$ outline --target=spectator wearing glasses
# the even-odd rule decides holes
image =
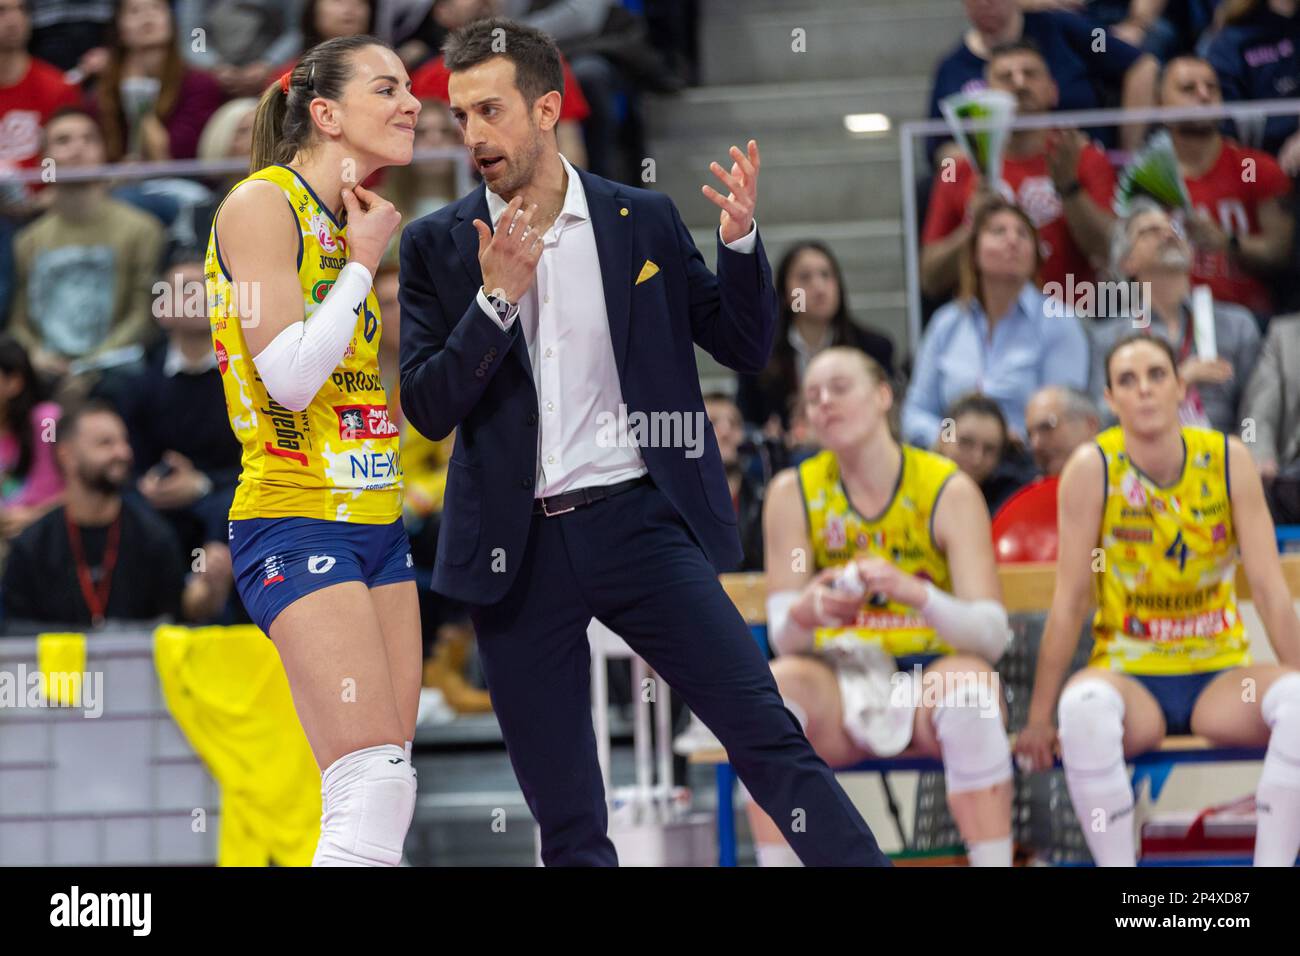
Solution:
[[[1187,387],[1179,413],[1184,424],[1234,433],[1239,427],[1238,408],[1246,381],[1255,365],[1260,346],[1259,328],[1250,312],[1240,306],[1216,300],[1212,304],[1215,345],[1215,357],[1204,355],[1196,340],[1191,298],[1191,250],[1168,213],[1149,202],[1141,202],[1116,231],[1112,262],[1115,274],[1131,282],[1130,287],[1141,292],[1131,314],[1116,316],[1092,325],[1092,353],[1091,392],[1100,404],[1105,386],[1104,356],[1114,344],[1135,331],[1157,336],[1172,344],[1178,363],[1179,374]]]
[[[1035,465],[1044,477],[1054,478],[1059,476],[1067,460],[1076,447],[1094,439],[1100,430],[1101,417],[1096,404],[1084,391],[1067,386],[1049,385],[1035,392],[1026,407],[1026,430]]]

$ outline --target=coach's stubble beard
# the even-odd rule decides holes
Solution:
[[[517,156],[507,157],[511,168],[511,175],[498,194],[508,202],[516,195],[525,191],[531,187],[545,147],[544,138],[539,127],[535,124],[531,125],[532,136],[521,148]]]

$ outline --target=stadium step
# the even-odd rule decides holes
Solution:
[[[701,16],[700,76],[706,84],[793,82],[911,73],[930,74],[938,58],[957,43],[968,23],[959,4],[953,0],[920,0],[916,2],[855,2],[851,0],[715,0],[703,5]],[[792,49],[801,36],[803,53]]]

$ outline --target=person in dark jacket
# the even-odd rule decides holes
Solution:
[[[840,265],[828,246],[818,241],[810,240],[794,243],[781,259],[775,275],[781,309],[770,362],[760,375],[740,375],[736,401],[746,422],[763,429],[768,437],[780,438],[790,427],[791,410],[809,360],[819,351],[830,346],[847,345],[858,348],[876,360],[894,378],[893,341],[885,335],[854,323],[851,317]]]
[[[1034,477],[1033,464],[1022,445],[1012,439],[1005,416],[995,400],[981,393],[971,393],[961,397],[949,407],[935,450],[956,462],[962,470],[978,483],[991,515],[996,512],[1003,502]]]
[[[133,456],[125,425],[110,403],[94,398],[66,413],[58,424],[57,455],[66,480],[66,501],[30,526],[13,543],[0,589],[6,633],[28,633],[62,627],[99,628],[109,621],[195,620],[201,618],[213,601],[206,576],[185,574],[186,562],[172,527],[143,500],[128,490]]]

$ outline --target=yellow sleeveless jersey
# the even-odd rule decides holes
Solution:
[[[1226,435],[1217,431],[1183,426],[1184,462],[1182,474],[1172,486],[1162,488],[1141,472],[1125,454],[1123,433],[1117,425],[1096,437],[1105,460],[1105,494],[1100,541],[1105,563],[1104,573],[1097,574],[1097,609],[1093,625],[1095,643],[1090,664],[1119,671],[1145,675],[1174,675],[1222,669],[1249,663],[1248,644],[1236,601],[1235,581],[1238,553],[1229,495]]]
[[[881,514],[870,519],[856,512],[842,484],[836,456],[827,450],[803,462],[797,470],[813,548],[816,571],[848,563],[852,559],[868,556],[882,557],[904,571],[933,582],[939,589],[952,590],[947,561],[934,544],[932,529],[933,512],[941,490],[957,468],[956,463],[932,453],[903,444],[899,478],[891,500]],[[915,608],[867,595],[854,625],[843,628],[820,628],[813,632],[818,649],[833,639],[849,636],[880,645],[884,652],[893,656],[952,653],[953,649],[941,640]]]
[[[295,413],[271,399],[257,372],[243,336],[235,295],[256,292],[235,287],[217,242],[215,216],[204,265],[213,345],[220,369],[230,424],[242,447],[241,474],[230,515],[230,519],[301,517],[369,524],[386,524],[400,517],[402,485],[398,427],[390,418],[377,358],[382,328],[377,300],[373,288],[358,315],[354,335],[342,360],[306,409]],[[285,165],[262,168],[242,181],[264,180],[278,184],[293,211],[299,227],[298,270],[307,323],[347,262],[346,227],[341,227],[305,181]]]

